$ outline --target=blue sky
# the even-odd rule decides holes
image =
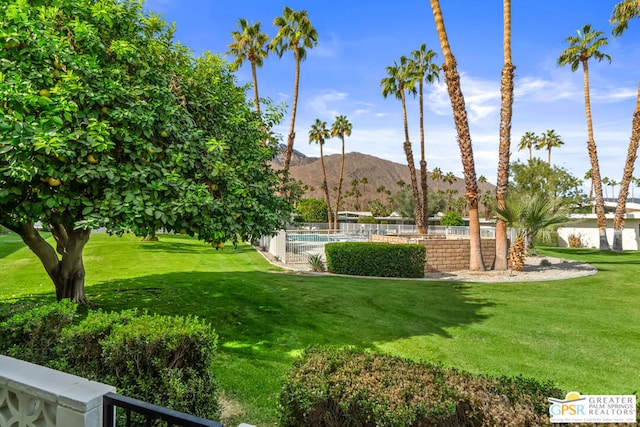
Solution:
[[[295,144],[294,148],[308,155],[319,156],[318,146],[307,143],[310,126],[317,117],[331,125],[336,115],[344,113],[353,125],[353,133],[346,141],[346,151],[357,151],[405,164],[401,103],[393,98],[383,98],[380,86],[386,67],[424,43],[438,54],[436,64],[443,61],[428,0],[402,0],[392,3],[387,0],[352,1],[318,0],[149,0],[145,5],[177,25],[176,38],[199,54],[206,51],[225,54],[239,18],[262,23],[262,31],[272,36],[277,32],[272,21],[286,5],[296,10],[305,9],[318,32],[319,42],[302,64]],[[512,40],[513,62],[516,67],[514,112],[512,130],[512,159],[528,159],[528,152],[516,150],[521,137],[527,131],[540,133],[553,128],[566,144],[552,152],[551,161],[581,178],[590,167],[586,146],[587,132],[585,114],[582,70],[572,73],[569,67],[557,68],[556,59],[567,46],[565,39],[587,23],[608,36],[609,44],[602,50],[612,56],[612,62],[590,62],[591,97],[594,129],[602,176],[620,181],[627,151],[640,73],[640,20],[633,22],[624,37],[613,39],[608,21],[617,0],[542,0],[538,1],[514,1],[512,13]],[[477,173],[495,182],[497,163],[500,98],[499,89],[502,64],[502,2],[497,0],[440,0],[453,53],[457,60],[470,123]],[[428,169],[436,168],[463,176],[450,103],[443,81],[426,88],[425,126]],[[295,65],[291,53],[280,58],[272,54],[258,72],[260,96],[291,105]],[[418,101],[410,99],[408,106],[410,132],[416,158],[419,154]],[[325,145],[325,154],[339,153],[341,141],[332,138]],[[238,83],[251,83],[250,67],[246,65],[238,71]],[[289,112],[278,130],[286,140],[290,116]],[[546,151],[536,155],[546,160]]]

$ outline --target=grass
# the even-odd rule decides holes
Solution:
[[[552,381],[562,388],[588,394],[628,394],[640,389],[639,333],[640,305],[640,255],[637,251],[618,254],[587,250],[544,248],[546,255],[587,261],[600,269],[595,276],[557,281],[522,283],[467,283],[332,277],[289,273],[271,265],[249,246],[226,247],[221,252],[185,236],[162,236],[158,243],[142,243],[131,235],[120,238],[93,234],[85,252],[88,297],[101,309],[114,310],[137,307],[161,314],[193,314],[209,320],[220,334],[219,353],[215,368],[229,413],[226,424],[247,423],[272,426],[277,420],[277,397],[283,377],[297,355],[308,345],[352,346],[442,364],[477,373],[496,375],[522,375]],[[35,256],[14,235],[0,236],[0,303],[28,299],[53,301],[53,288]]]

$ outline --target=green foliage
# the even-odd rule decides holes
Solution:
[[[367,202],[367,208],[371,213],[375,217],[384,217],[389,216],[392,212],[388,205],[383,204],[380,200],[375,199]]]
[[[376,224],[376,219],[372,216],[368,215],[366,216],[360,216],[357,221],[358,224]]]
[[[107,382],[116,385],[121,393],[146,401],[207,418],[217,417],[219,413],[216,393],[217,384],[211,370],[216,346],[217,337],[208,324],[194,317],[145,315],[123,324],[115,325],[110,335],[101,340],[104,367],[111,373],[107,377]]]
[[[563,203],[571,207],[580,206],[588,202],[587,197],[582,191],[582,181],[569,173],[566,169],[556,166],[551,167],[548,163],[534,157],[525,164],[517,161],[510,165],[510,192],[513,194],[541,194],[549,198],[557,198],[563,200]]]
[[[308,264],[312,271],[317,272],[323,272],[326,270],[323,258],[321,254],[313,254],[308,257]]]
[[[138,310],[127,310],[107,313],[100,310],[89,312],[91,313],[77,325],[63,329],[59,340],[54,349],[54,360],[49,364],[54,368],[80,376],[96,380],[105,379],[111,372],[103,362],[103,351],[102,340],[109,336],[116,325],[126,324],[139,316]]]
[[[0,39],[16,42],[15,48],[0,50],[0,98],[3,102],[0,115],[0,222],[10,227],[31,221],[52,222],[72,227],[105,227],[114,234],[132,231],[141,236],[161,228],[171,231],[184,230],[206,241],[235,241],[273,232],[282,225],[289,209],[284,201],[275,195],[280,180],[268,164],[276,151],[267,131],[282,118],[282,110],[271,108],[260,118],[246,101],[246,88],[238,86],[228,64],[210,53],[194,59],[190,51],[173,40],[174,28],[155,15],[145,11],[141,2],[125,1],[60,0],[54,4],[30,1],[0,2]]]
[[[352,425],[367,426],[445,426],[460,425],[473,426],[496,425],[545,425],[549,423],[547,397],[563,395],[562,391],[552,385],[521,377],[511,378],[506,377],[494,378],[470,374],[430,364],[418,363],[391,356],[370,354],[353,349],[309,348],[297,359],[285,380],[279,400],[281,426],[317,425],[334,426]]]
[[[77,306],[69,301],[38,306],[25,311],[18,312],[0,323],[0,353],[16,358],[39,364],[45,364],[49,359],[53,348],[59,339],[62,330],[71,324],[76,314]]]
[[[325,200],[317,198],[306,198],[298,200],[296,207],[296,211],[300,214],[302,222],[323,223],[328,222],[327,213],[327,205]]]
[[[459,212],[449,211],[442,216],[440,220],[440,225],[445,226],[464,226],[465,224],[464,220]]]
[[[569,208],[560,200],[555,198],[551,198],[540,193],[532,193],[534,194],[516,195],[507,196],[505,209],[496,209],[496,216],[504,221],[508,225],[516,228],[518,233],[525,237],[525,248],[532,248],[534,243],[538,237],[544,242],[549,242],[553,237],[553,232],[562,224],[568,221]]]
[[[335,273],[365,276],[390,277],[423,277],[426,251],[424,245],[402,244],[346,242],[328,243],[325,247],[328,271]]]
[[[217,398],[217,381],[212,372],[217,336],[208,323],[193,317],[175,316],[141,315],[135,310],[110,313],[99,311],[90,311],[84,320],[75,325],[77,305],[68,300],[28,309],[15,314],[0,323],[3,332],[0,336],[0,352],[16,358],[47,366],[116,386],[119,393],[145,401],[206,418],[214,419],[219,418],[219,404]]]

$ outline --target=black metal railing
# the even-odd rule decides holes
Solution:
[[[108,393],[103,398],[103,427],[116,427],[116,407],[124,410],[121,420],[125,427],[152,426],[158,421],[164,421],[167,426],[186,427],[222,427],[221,423],[209,420],[184,413],[124,396],[113,393]]]

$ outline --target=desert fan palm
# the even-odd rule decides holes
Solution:
[[[422,44],[417,50],[412,51],[410,59],[410,65],[413,71],[413,79],[418,82],[419,110],[420,144],[421,153],[420,164],[421,211],[417,220],[421,225],[424,232],[428,229],[428,204],[427,165],[425,153],[424,114],[424,83],[432,84],[440,79],[440,67],[433,63],[433,61],[437,55],[431,49],[427,49],[426,44]]]
[[[334,229],[337,229],[337,223],[339,208],[340,208],[344,166],[345,158],[345,136],[350,136],[352,131],[352,125],[344,115],[340,115],[336,117],[331,129],[331,137],[340,137],[342,145],[341,163],[338,183],[337,192],[334,225]]]
[[[547,163],[550,165],[551,156],[551,152],[552,148],[558,148],[564,144],[560,136],[555,132],[556,131],[552,129],[548,130],[539,137],[535,149],[546,149],[548,153],[548,159]]]
[[[283,169],[285,174],[285,181],[288,174],[295,138],[295,123],[297,111],[298,96],[300,76],[300,65],[306,58],[307,50],[316,46],[318,41],[318,35],[309,18],[306,10],[295,11],[288,7],[284,7],[282,16],[275,18],[273,23],[278,29],[278,31],[271,41],[269,48],[272,50],[280,57],[288,50],[292,51],[294,56],[296,66],[294,84],[293,103],[291,109],[291,117],[290,128],[288,136]]]
[[[329,130],[326,126],[326,122],[321,121],[320,119],[316,119],[309,132],[309,143],[315,143],[319,145],[320,149],[320,158],[323,177],[323,181],[322,186],[327,207],[327,214],[329,229],[331,229],[332,220],[331,211],[331,206],[325,166],[323,154],[323,146],[326,139],[330,138],[331,135]]]
[[[424,234],[424,230],[423,225],[419,219],[421,216],[421,202],[420,200],[414,158],[409,135],[406,102],[406,91],[414,96],[417,92],[415,86],[416,81],[410,61],[407,57],[401,56],[399,64],[396,60],[392,65],[385,68],[387,76],[381,80],[382,94],[385,98],[391,95],[400,100],[402,105],[404,132],[405,139],[403,146],[407,160],[407,164],[410,174],[414,208],[414,215],[416,219],[416,225],[418,229],[418,234]]]
[[[596,200],[595,207],[599,233],[599,250],[610,250],[606,234],[606,222],[602,192],[602,186],[596,145],[594,140],[589,87],[589,60],[592,58],[598,61],[611,60],[609,55],[602,53],[599,49],[608,44],[607,38],[602,36],[602,32],[594,31],[590,25],[585,25],[578,31],[576,36],[570,36],[565,39],[570,46],[562,52],[557,61],[559,66],[569,65],[574,73],[582,64],[583,72],[585,103],[588,135],[587,144],[592,173],[592,179]]]
[[[261,23],[259,22],[250,25],[246,19],[242,18],[238,22],[239,31],[234,31],[231,33],[233,40],[228,47],[229,49],[226,55],[230,55],[234,57],[232,64],[233,69],[236,70],[243,64],[245,60],[250,62],[251,66],[256,111],[260,114],[260,106],[257,76],[257,68],[263,66],[264,59],[268,56],[267,44],[270,36],[260,31]]]

